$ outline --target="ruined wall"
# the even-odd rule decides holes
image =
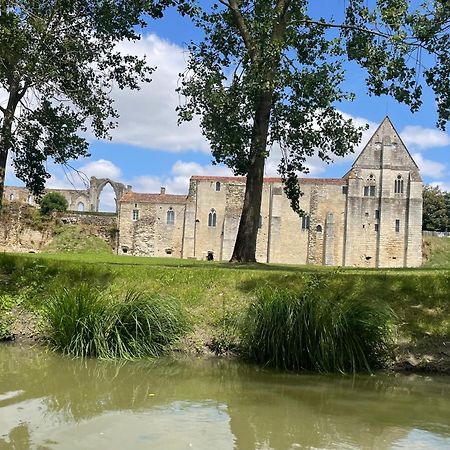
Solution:
[[[34,218],[35,208],[26,204],[5,202],[0,213],[0,252],[38,252],[52,239],[53,235],[52,227],[45,225],[39,225]]]
[[[88,190],[52,189],[45,189],[44,194],[50,192],[55,192],[61,194],[68,201],[68,210],[75,211],[89,211],[90,197]],[[16,202],[33,206],[38,206],[37,200],[30,192],[27,188],[23,187],[5,186],[3,198],[7,201],[12,202]]]
[[[29,205],[16,202],[5,202],[0,215],[0,251],[15,252],[39,252],[53,239],[55,226],[68,225],[79,225],[85,233],[99,237],[109,244],[113,250],[116,248],[118,231],[116,215],[83,215],[69,212],[54,214],[50,220],[40,220],[36,213],[36,208]]]

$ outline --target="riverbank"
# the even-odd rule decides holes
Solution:
[[[8,300],[8,314],[12,320],[10,327],[17,341],[26,342],[41,342],[45,340],[40,322],[42,307],[51,294],[62,287],[88,283],[93,289],[106,290],[112,295],[120,295],[130,290],[175,297],[183,303],[191,320],[191,331],[175,351],[199,355],[215,353],[229,355],[236,346],[235,320],[252,300],[256,289],[266,286],[301,289],[313,275],[325,279],[331,292],[346,292],[362,300],[387,301],[398,317],[399,327],[393,370],[450,373],[450,270],[433,268],[386,270],[340,269],[308,266],[302,267],[257,264],[251,265],[230,265],[226,263],[113,256],[106,254],[58,254],[8,255],[0,255],[0,295]]]

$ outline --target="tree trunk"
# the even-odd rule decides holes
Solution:
[[[11,147],[12,125],[13,127],[14,115],[18,104],[24,93],[19,94],[19,84],[17,80],[13,80],[7,106],[5,107],[2,126],[0,130],[0,209],[2,209],[4,188],[6,172],[6,167],[8,154]]]
[[[237,236],[232,256],[230,262],[256,262],[256,247],[258,227],[261,208],[262,193],[264,173],[264,168],[270,115],[272,103],[273,92],[265,92],[262,96],[258,107],[256,111],[253,129],[253,135],[250,152],[251,155],[247,176],[244,202]]]

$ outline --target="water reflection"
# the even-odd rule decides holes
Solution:
[[[4,346],[0,348],[0,449],[97,448],[225,449],[358,448],[411,448],[413,443],[420,443],[421,448],[450,448],[450,379],[444,378],[385,376],[347,378],[341,377],[283,374],[247,365],[218,359],[204,360],[159,360],[154,362],[114,363],[91,360],[73,360],[41,351]]]

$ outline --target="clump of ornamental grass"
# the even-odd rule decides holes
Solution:
[[[304,370],[323,372],[344,372],[371,371],[384,365],[391,354],[395,317],[393,312],[387,304],[357,298],[348,293],[333,292],[328,290],[325,281],[318,277],[313,277],[302,292],[279,288],[265,288],[256,292],[256,297],[247,310],[242,326],[242,350],[249,359],[261,364],[294,371]]]
[[[44,316],[47,327],[47,336],[52,346],[67,355],[83,357],[95,357],[107,359],[130,359],[162,356],[188,329],[188,321],[180,302],[173,298],[150,296],[137,292],[128,292],[123,299],[116,299],[86,285],[82,285],[72,289],[64,289],[52,296],[44,309]]]

